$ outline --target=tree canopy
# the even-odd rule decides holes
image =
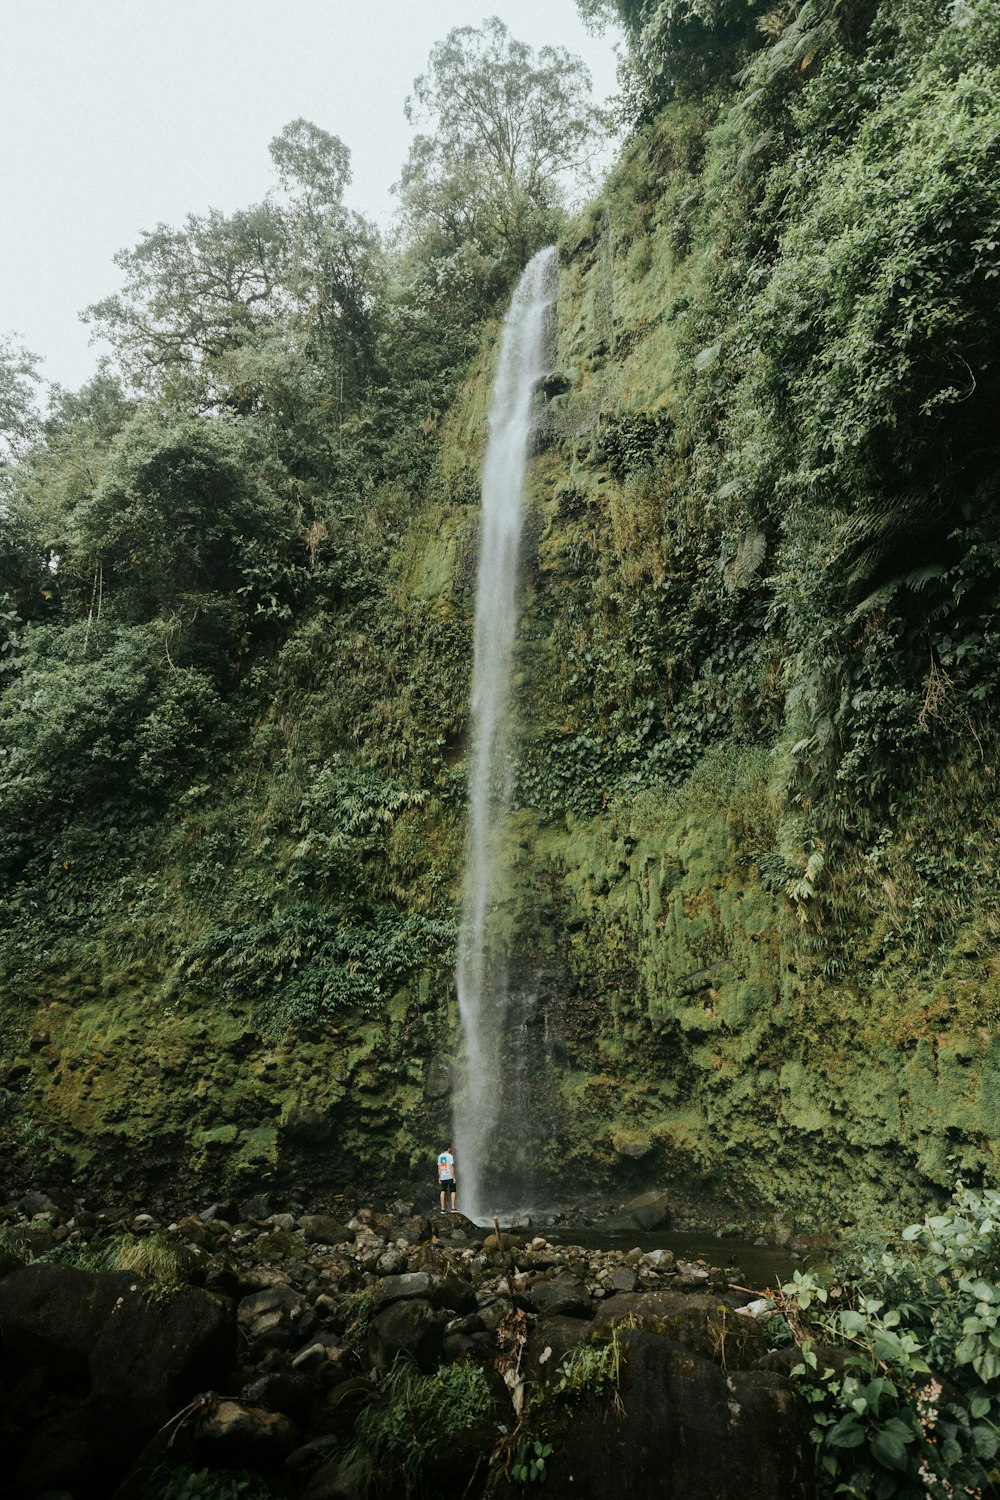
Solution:
[[[513,38],[498,17],[491,17],[481,28],[457,27],[432,50],[427,72],[418,77],[406,106],[408,120],[431,127],[416,136],[399,186],[410,232],[456,250],[471,241],[489,256],[518,267],[555,232],[566,176],[586,162],[593,150],[601,117],[590,102],[590,76],[582,61],[561,48],[543,47],[538,52]]]

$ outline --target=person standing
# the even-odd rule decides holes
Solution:
[[[450,1194],[450,1206],[452,1211],[456,1209],[457,1189],[457,1184],[455,1176],[455,1161],[450,1145],[437,1157],[437,1170],[440,1193],[440,1205],[441,1211],[445,1211],[446,1205],[446,1196]]]

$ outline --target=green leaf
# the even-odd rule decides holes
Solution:
[[[896,1433],[888,1430],[882,1430],[875,1435],[871,1443],[871,1450],[874,1457],[886,1467],[902,1470],[907,1467],[907,1454],[905,1444]]]
[[[827,1441],[830,1445],[841,1448],[852,1448],[860,1446],[865,1440],[866,1434],[865,1429],[855,1413],[848,1413],[838,1421],[834,1427],[827,1433]]]

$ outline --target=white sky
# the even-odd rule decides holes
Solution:
[[[456,25],[480,25],[488,15],[498,14],[515,37],[533,46],[560,45],[585,58],[600,101],[615,89],[613,38],[594,38],[585,33],[572,0],[251,0],[3,0],[0,4],[0,335],[10,333],[43,359],[42,377],[75,389],[93,374],[98,354],[77,314],[119,285],[114,251],[135,245],[142,231],[214,207],[230,212],[260,200],[274,183],[267,145],[286,123],[301,116],[342,138],[353,156],[349,203],[387,227],[395,204],[389,191],[406,157],[411,133],[403,114],[403,102],[435,43]]]

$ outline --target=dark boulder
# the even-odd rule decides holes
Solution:
[[[6,1351],[62,1377],[86,1374],[88,1359],[102,1328],[121,1298],[126,1297],[136,1278],[126,1272],[93,1273],[58,1264],[38,1263],[21,1267],[0,1280],[0,1339]]]
[[[106,1411],[122,1444],[147,1439],[153,1431],[189,1404],[198,1393],[226,1387],[236,1356],[236,1325],[234,1304],[202,1289],[185,1288],[160,1307],[150,1303],[141,1283],[133,1283],[102,1329],[89,1358],[93,1397]]]
[[[557,1277],[550,1280],[538,1280],[529,1288],[528,1299],[533,1310],[542,1316],[562,1316],[589,1318],[593,1316],[594,1308],[592,1300],[584,1283],[574,1278]]]
[[[368,1333],[368,1355],[371,1366],[379,1372],[389,1369],[400,1352],[410,1354],[422,1371],[431,1371],[439,1357],[447,1315],[433,1309],[428,1301],[418,1299],[393,1302],[373,1319]]]
[[[610,1494],[628,1495],[629,1500],[661,1500],[665,1496],[684,1496],[686,1500],[806,1500],[814,1494],[812,1453],[806,1412],[787,1379],[770,1371],[729,1372],[654,1332],[629,1329],[621,1333],[625,1362],[620,1384],[624,1410],[618,1411],[607,1398],[597,1397],[575,1412],[551,1460],[545,1487],[546,1500],[604,1500]],[[500,1485],[498,1496],[514,1496],[517,1487]]]

